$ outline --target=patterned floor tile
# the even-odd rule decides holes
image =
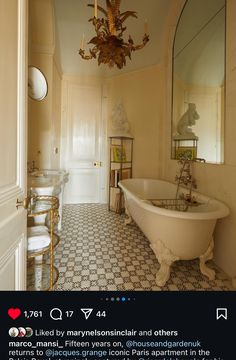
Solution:
[[[63,229],[60,235],[61,240],[55,252],[55,264],[59,270],[59,278],[55,290],[64,290],[105,291],[143,290],[156,291],[185,291],[194,290],[198,291],[225,290],[233,290],[229,279],[212,261],[210,265],[216,272],[216,280],[210,281],[200,273],[198,260],[175,262],[172,266],[170,279],[163,288],[156,286],[155,275],[159,268],[159,263],[150,247],[147,239],[136,225],[124,226],[124,216],[108,211],[106,205],[96,204],[80,204],[78,205],[65,205],[63,209]]]

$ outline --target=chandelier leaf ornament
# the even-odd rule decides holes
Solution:
[[[130,34],[126,42],[123,37],[123,33],[128,29],[124,25],[125,20],[130,17],[137,18],[137,15],[135,11],[130,11],[120,12],[120,8],[121,0],[106,0],[106,10],[97,4],[97,0],[92,4],[87,5],[94,8],[94,16],[87,21],[92,22],[96,32],[96,36],[87,43],[94,46],[89,49],[89,55],[85,54],[84,44],[85,36],[83,35],[79,52],[80,56],[85,60],[96,59],[98,60],[98,66],[102,63],[107,65],[111,68],[116,66],[121,70],[126,64],[126,57],[131,58],[131,52],[142,49],[146,45],[149,40],[149,37],[147,27],[147,23],[145,20],[144,29],[144,36],[140,45],[135,45]],[[98,10],[106,16],[103,18],[98,18],[97,14]]]

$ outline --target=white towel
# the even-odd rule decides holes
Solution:
[[[49,196],[47,195],[51,196],[53,192],[54,188],[53,186],[47,186],[43,187],[37,186],[39,187],[35,187],[34,190],[38,196]]]
[[[45,247],[49,246],[50,242],[51,239],[46,226],[34,226],[36,227],[31,227],[27,229],[28,241],[28,251],[32,251],[45,248]]]
[[[42,225],[38,226],[36,226],[28,227],[27,230],[28,237],[41,235],[48,234],[48,228],[46,226]]]

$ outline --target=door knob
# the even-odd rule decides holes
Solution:
[[[27,209],[29,204],[29,198],[26,198],[22,200],[19,200],[17,197],[17,200],[16,205],[17,211],[19,207],[24,207],[22,208]]]
[[[93,163],[94,167],[101,167],[102,166],[102,162],[100,161],[96,161]]]

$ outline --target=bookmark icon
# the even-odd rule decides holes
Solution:
[[[227,308],[217,308],[216,311],[216,320],[220,320],[218,319],[222,318],[226,320],[228,319],[228,315]]]

